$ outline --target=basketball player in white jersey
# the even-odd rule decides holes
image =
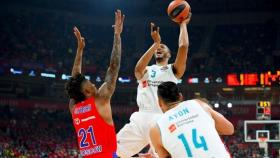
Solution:
[[[189,23],[191,16],[191,12],[188,18],[179,24],[180,28],[180,32],[178,46],[179,46],[176,58],[174,63],[170,64],[168,63],[171,56],[171,53],[169,49],[166,45],[161,43],[161,39],[159,31],[159,27],[155,27],[155,25],[151,22],[151,36],[154,42],[152,45],[140,59],[137,64],[135,68],[135,76],[139,83],[137,93],[137,103],[139,107],[139,111],[132,114],[130,118],[130,123],[127,124],[118,132],[117,137],[118,146],[117,153],[119,157],[125,158],[129,158],[134,155],[138,153],[146,146],[150,143],[149,132],[151,126],[155,121],[162,113],[162,112],[158,104],[157,89],[158,85],[163,82],[168,81],[177,82],[183,75],[185,71],[189,44],[189,41],[187,29],[187,24]],[[155,56],[156,64],[149,66],[148,65],[151,60]]]
[[[197,158],[230,158],[230,156],[221,140],[219,135],[231,135],[234,131],[233,125],[222,115],[214,110],[207,104],[199,100],[193,100],[183,101],[182,96],[178,89],[177,85],[173,82],[164,82],[158,86],[158,92],[159,104],[164,113],[157,121],[150,131],[150,135],[152,143],[157,153],[160,158],[186,158],[190,157]]]

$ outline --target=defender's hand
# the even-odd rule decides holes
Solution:
[[[160,33],[160,28],[158,27],[155,28],[155,24],[153,23],[151,23],[151,36],[154,42],[154,43],[159,44],[161,43],[161,37],[159,31]]]
[[[74,32],[74,33],[77,39],[78,45],[78,49],[83,49],[85,46],[85,41],[84,37],[82,37],[80,32],[76,26],[73,28]]]
[[[123,24],[125,17],[126,16],[121,13],[121,10],[117,10],[115,13],[115,24],[113,25],[114,29],[114,33],[118,35],[120,35],[122,32],[123,28]]]

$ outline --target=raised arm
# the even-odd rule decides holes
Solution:
[[[72,77],[76,76],[76,75],[81,73],[82,64],[82,60],[83,50],[85,46],[85,39],[82,37],[80,32],[77,27],[74,27],[73,29],[75,37],[76,35],[77,41],[77,45],[78,45],[75,58],[73,66],[71,75]],[[69,102],[69,108],[72,113],[73,108],[75,104],[75,100],[71,98]]]
[[[139,80],[143,77],[146,72],[146,65],[147,67],[149,63],[152,58],[154,53],[159,47],[161,42],[161,38],[159,32],[159,27],[156,28],[156,30],[154,30],[155,25],[153,24],[155,23],[151,23],[151,35],[154,42],[153,44],[145,53],[140,59],[137,63],[135,69],[135,76],[137,80]]]
[[[99,95],[104,98],[106,99],[110,99],[114,92],[118,75],[119,69],[120,69],[121,55],[121,35],[120,37],[123,28],[123,24],[125,16],[123,15],[122,14],[120,10],[117,10],[117,12],[115,12],[115,24],[113,25],[114,29],[114,39],[112,51],[111,55],[109,68],[107,70],[106,74],[105,81],[101,87],[99,89]]]
[[[77,39],[77,45],[78,45],[76,54],[73,67],[72,70],[71,76],[73,77],[78,74],[81,73],[82,64],[82,60],[83,50],[85,46],[85,41],[78,29],[79,28],[75,27],[73,28],[74,32],[74,33]]]
[[[173,69],[176,77],[179,78],[181,78],[184,74],[186,67],[187,56],[188,54],[189,40],[187,28],[187,24],[188,24],[191,18],[191,13],[189,13],[189,17],[180,24],[180,31],[179,40],[178,44],[179,46],[177,54],[175,61],[173,65]]]

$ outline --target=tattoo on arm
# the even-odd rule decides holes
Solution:
[[[119,68],[120,70],[121,54],[121,39],[120,35],[115,35],[114,38],[114,40],[112,52],[110,60],[110,64],[108,69],[106,73],[105,81],[107,85],[108,94],[106,95],[112,95],[115,89],[116,81],[118,76]]]

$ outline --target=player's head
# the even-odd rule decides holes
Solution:
[[[170,109],[174,105],[182,100],[183,97],[182,96],[176,83],[168,81],[169,82],[165,82],[161,83],[158,87],[158,91],[157,92],[159,100],[159,104],[161,108],[163,111],[164,112]]]
[[[65,88],[67,93],[69,97],[70,98],[74,99],[76,103],[80,102],[90,97],[95,95],[97,91],[97,89],[94,84],[93,84],[88,80],[86,79],[84,75],[80,74],[77,74],[69,79],[66,84]]]
[[[169,62],[168,61],[171,56],[171,52],[169,48],[164,44],[160,44],[160,46],[156,51],[154,54],[155,58],[157,63],[160,63],[165,61]]]

